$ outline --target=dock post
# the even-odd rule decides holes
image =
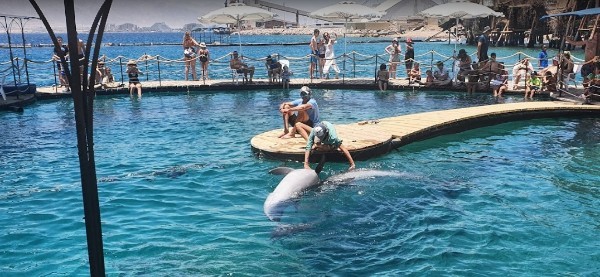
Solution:
[[[119,57],[120,70],[121,74],[121,85],[124,85],[124,79],[123,68],[122,57]]]

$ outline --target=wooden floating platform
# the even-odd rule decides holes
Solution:
[[[229,90],[233,91],[267,89],[281,89],[282,85],[278,83],[269,84],[267,79],[255,79],[253,84],[243,84],[234,82],[230,79],[190,81],[171,80],[157,81],[141,81],[143,88],[143,93],[152,92],[179,92],[202,91],[218,91]],[[358,89],[379,90],[373,78],[317,79],[309,79],[295,78],[290,81],[290,89],[296,89],[305,85],[309,86],[313,89]],[[431,91],[466,91],[466,88],[459,86],[433,87],[426,87],[415,84],[409,84],[408,80],[404,79],[389,80],[388,91],[426,90]],[[37,87],[36,96],[40,99],[48,99],[70,97],[70,92],[63,93],[59,87]],[[104,89],[96,89],[96,95],[129,94],[128,84],[126,81],[123,87],[119,87]],[[525,94],[523,89],[509,90],[504,94]],[[491,93],[491,91],[481,90],[476,93]],[[543,92],[539,95],[548,95]]]
[[[391,150],[410,143],[427,139],[446,134],[456,133],[466,130],[518,120],[549,117],[574,116],[581,116],[600,117],[600,105],[582,105],[578,103],[547,101],[531,101],[528,102],[490,105],[413,114],[349,124],[335,125],[339,135],[355,160],[364,160],[385,154]],[[303,161],[306,142],[300,137],[289,139],[281,139],[277,136],[283,132],[279,129],[260,134],[252,138],[250,143],[253,151],[258,155],[263,157],[284,160]],[[317,153],[327,156],[327,161],[347,161],[342,153],[336,151]],[[311,155],[311,162],[319,161],[321,155]]]

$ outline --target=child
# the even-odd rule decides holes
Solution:
[[[426,70],[426,75],[425,82],[421,84],[427,87],[429,87],[433,85],[435,79],[434,78],[432,70]]]
[[[418,62],[414,62],[413,67],[410,71],[409,74],[409,84],[418,83],[421,81],[421,73],[420,66]]]
[[[380,91],[386,91],[389,79],[389,72],[388,72],[386,64],[382,63],[377,73],[377,81]]]
[[[532,99],[534,95],[541,87],[542,82],[538,75],[536,71],[533,71],[531,75],[530,79],[528,79],[527,85],[525,91],[525,98],[527,98],[529,94],[530,94],[529,98]]]
[[[501,73],[497,74],[496,75],[494,79],[490,82],[490,84],[493,90],[493,96],[496,97],[502,97],[502,93],[507,90],[508,72],[504,69]]]
[[[282,70],[281,77],[283,88],[284,89],[289,89],[290,77],[293,74],[289,69],[287,65],[285,65]]]

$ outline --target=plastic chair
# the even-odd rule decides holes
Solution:
[[[235,69],[231,69],[232,81],[235,82],[237,86],[239,83],[239,79],[241,78],[243,83],[244,78],[244,74],[243,72],[241,73],[239,72]]]
[[[579,64],[574,64],[573,69],[574,72],[567,74],[567,76],[565,78],[565,83],[567,86],[568,88],[569,83],[572,83],[577,89],[577,84],[576,79],[577,73],[578,75],[581,70],[581,67],[583,67]]]

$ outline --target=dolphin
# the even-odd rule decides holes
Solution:
[[[263,207],[265,215],[272,221],[280,221],[285,209],[291,205],[296,203],[305,191],[322,183],[318,175],[321,169],[319,166],[316,170],[306,169],[294,169],[286,167],[279,167],[270,171],[271,174],[281,175],[285,175],[273,192],[268,195]],[[378,177],[403,177],[408,175],[404,173],[376,170],[365,169],[361,170],[354,170],[332,176],[325,180],[325,183],[332,184],[341,184],[356,180],[368,179]]]

